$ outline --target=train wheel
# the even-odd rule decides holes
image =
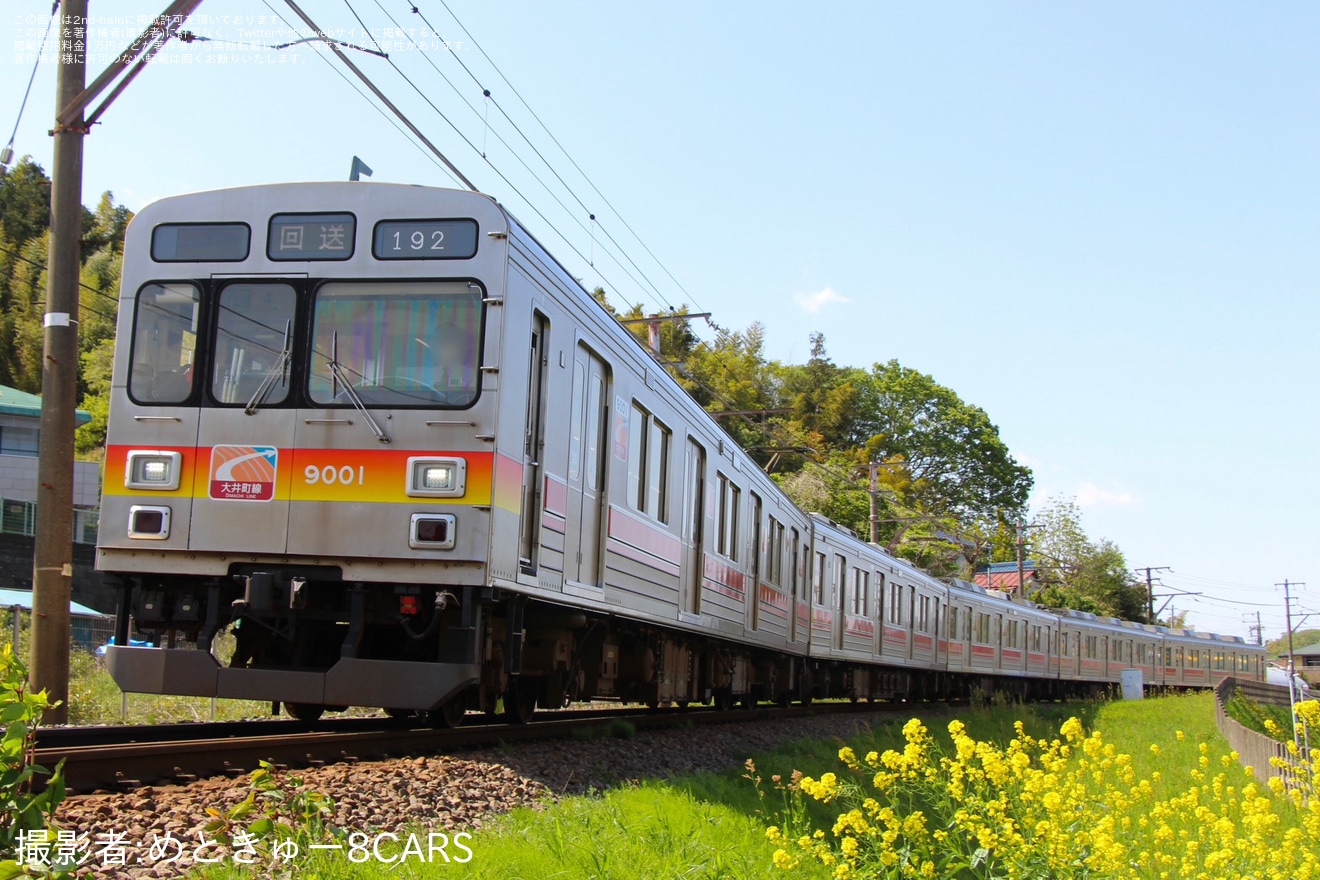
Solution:
[[[686,711],[689,705],[689,700],[679,700],[675,704],[680,711]]]
[[[326,707],[322,705],[284,702],[284,709],[292,717],[297,720],[310,723],[319,720],[322,716]]]
[[[731,710],[734,702],[731,690],[725,689],[719,689],[713,693],[713,702],[715,710],[723,712]]]
[[[813,700],[813,695],[809,692],[804,692],[799,699],[799,704],[805,707],[812,705]]]
[[[452,698],[438,708],[427,712],[427,720],[433,727],[442,728],[456,728],[462,724],[466,713],[466,706],[461,695]]]
[[[535,691],[525,683],[514,683],[504,697],[504,714],[506,722],[510,724],[519,725],[529,722],[535,711],[537,703]]]

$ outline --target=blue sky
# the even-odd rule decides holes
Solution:
[[[1317,173],[1320,7],[1306,3],[825,3],[810,9],[787,3],[448,3],[467,33],[439,0],[303,0],[306,12],[347,41],[368,45],[354,9],[404,72],[490,162],[485,161],[383,60],[357,52],[352,57],[478,187],[505,201],[588,286],[603,284],[618,303],[687,303],[730,328],[765,323],[772,357],[804,361],[810,330],[822,331],[835,362],[863,366],[892,358],[928,373],[989,413],[1016,456],[1035,470],[1037,504],[1053,494],[1077,497],[1090,535],[1115,540],[1133,566],[1163,565],[1169,587],[1205,595],[1174,600],[1198,628],[1244,635],[1259,610],[1269,637],[1283,630],[1282,580],[1311,581],[1297,607],[1320,610],[1320,574],[1314,568],[1320,462],[1316,449],[1320,262]],[[271,10],[295,20],[280,0],[204,0],[190,27],[213,41],[172,47],[122,95],[87,141],[84,202],[109,189],[131,209],[176,192],[272,181],[345,178],[355,153],[383,180],[447,186],[453,182],[306,46],[274,52],[253,46],[290,40]],[[2,24],[13,33],[0,60],[0,127],[12,126],[50,0],[10,0]],[[164,0],[91,0],[91,64],[98,72]],[[55,66],[42,64],[14,148],[48,167]],[[475,38],[604,195],[594,193],[471,42]],[[422,25],[413,4],[452,45],[417,47],[379,28]],[[502,115],[503,107],[577,195],[566,192]],[[606,232],[640,265],[621,270]],[[459,60],[493,93],[488,105]],[[664,265],[654,263],[622,222],[631,226]],[[535,177],[497,139],[510,142]]]

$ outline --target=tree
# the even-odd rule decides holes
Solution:
[[[0,169],[0,225],[4,228],[6,236],[14,245],[20,246],[45,232],[49,227],[51,181],[42,168],[32,160],[30,156],[25,156],[10,170]]]
[[[1320,644],[1320,629],[1307,629],[1293,632],[1293,651],[1313,645]],[[1279,638],[1269,641],[1266,645],[1267,655],[1271,657],[1286,655],[1288,651],[1288,637],[1285,631]]]
[[[979,518],[990,521],[1022,511],[1033,483],[1031,471],[1013,458],[984,410],[963,401],[954,391],[938,383],[930,376],[892,361],[874,365],[869,373],[858,379],[857,424],[854,430],[863,436],[867,461],[901,462],[909,482],[909,498],[933,513],[948,514],[969,522]]]
[[[1080,511],[1073,498],[1053,497],[1034,518],[1037,528],[1032,555],[1037,559],[1044,587],[1035,598],[1042,603],[1058,607],[1069,607],[1111,617],[1147,622],[1147,606],[1144,588],[1129,569],[1122,553],[1114,543],[1106,539],[1091,542],[1082,526]]]

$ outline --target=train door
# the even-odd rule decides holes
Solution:
[[[293,278],[259,282],[240,281],[218,284],[211,346],[213,355],[208,376],[191,377],[216,404],[200,409],[198,432],[199,463],[195,471],[189,549],[284,554],[288,548],[290,478],[296,468],[309,468],[306,483],[350,485],[358,481],[358,467],[316,461],[305,465],[293,459],[298,411],[283,405],[292,392],[290,369],[295,344],[297,292]]]
[[[705,448],[689,436],[685,459],[684,481],[687,507],[684,523],[685,545],[681,583],[680,609],[682,614],[696,616],[701,613],[701,598],[704,570],[705,481],[706,465]]]
[[[603,361],[580,344],[574,359],[572,403],[570,409],[570,434],[564,580],[595,587],[601,586],[600,548],[603,493],[603,433],[607,412],[607,370]]]
[[[760,590],[762,570],[762,500],[756,493],[749,493],[751,504],[751,530],[750,579],[748,597],[749,604],[746,613],[746,629],[750,631],[758,631],[760,620]]]
[[[529,358],[526,419],[524,427],[522,519],[520,529],[519,559],[523,572],[535,575],[537,564],[536,551],[539,541],[544,474],[542,464],[544,452],[545,402],[545,376],[548,360],[545,352],[546,330],[546,317],[538,312],[533,315]]]

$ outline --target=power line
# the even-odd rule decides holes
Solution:
[[[23,96],[11,136],[5,148],[0,153],[0,168],[7,167],[12,158],[14,145],[17,133],[35,77],[40,65],[44,51],[52,26],[55,22],[60,0],[54,0],[51,10],[51,16],[35,59],[32,71]]]
[[[583,172],[582,168],[565,147],[549,128],[537,113],[522,95],[504,73],[491,57],[486,52],[473,34],[459,18],[444,0],[440,0],[440,4],[455,22],[471,40],[473,44],[486,60],[504,82],[510,89],[517,100],[526,108],[528,113],[531,113],[532,117],[545,133],[553,143],[569,162],[569,164],[572,164],[574,169],[577,169],[577,173],[582,175],[582,178],[596,195],[597,194],[610,210],[623,226],[642,247],[647,254],[660,268],[669,278],[669,280],[673,281],[692,305],[699,311],[705,311],[697,301],[680,282],[663,262],[662,264],[659,256],[658,258],[652,250],[638,233],[631,225],[628,221],[619,211],[605,194],[601,192],[601,187],[598,187],[585,172]],[[421,18],[422,22],[432,30],[436,30],[425,15],[413,4],[413,11],[417,16]],[[504,113],[503,107],[500,107],[499,101],[494,104],[499,109],[500,113]],[[527,140],[527,136],[524,135],[524,140]],[[459,63],[462,63],[462,59],[459,59]],[[466,69],[466,65],[462,66]],[[674,308],[671,305],[671,310]],[[545,161],[544,159],[540,161]],[[507,120],[507,112],[506,117]]]
[[[398,121],[393,118],[378,104],[370,99],[359,86],[337,67],[322,53],[318,52],[314,54],[351,88],[374,110],[393,127],[416,149],[428,160],[452,179],[455,184],[462,185],[458,178],[443,164],[438,161],[431,153],[409,135],[400,125]],[[297,29],[267,0],[262,0],[263,4],[292,32]]]
[[[566,237],[556,227],[526,194],[494,163],[430,97],[424,90],[387,55],[381,54],[388,64],[450,127],[499,177],[569,248],[592,267],[604,282],[618,291],[623,290],[596,267],[594,261],[586,256]],[[508,148],[510,153],[563,210],[586,232],[586,227],[577,219],[563,202],[497,132],[497,138]],[[431,65],[459,96],[466,106],[475,113],[477,112],[452,82],[427,58]],[[612,253],[606,252],[619,267],[639,289],[644,287]],[[389,13],[385,12],[392,22],[398,25]],[[476,187],[464,180],[472,190]],[[416,46],[416,41],[408,38]]]

